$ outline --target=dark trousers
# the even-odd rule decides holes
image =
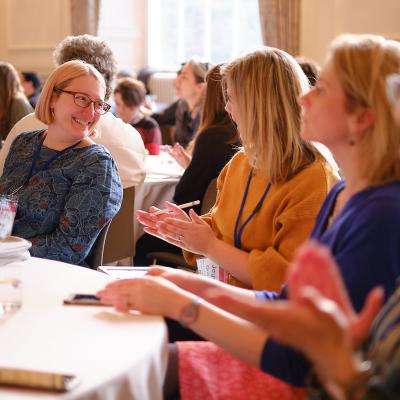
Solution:
[[[153,260],[147,255],[152,252],[167,252],[182,255],[182,251],[180,248],[173,245],[163,240],[151,235],[146,233],[140,237],[136,244],[136,253],[134,259],[134,266],[142,266],[151,265]],[[174,265],[165,265],[171,267],[177,267]],[[166,262],[162,264],[167,264]]]
[[[165,317],[165,321],[167,325],[168,331],[169,343],[173,343],[177,341],[204,341],[205,339],[198,335],[194,332],[188,328],[183,327],[180,323],[174,320]]]

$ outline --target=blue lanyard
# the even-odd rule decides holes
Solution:
[[[260,209],[271,187],[271,183],[268,183],[267,187],[250,215],[239,228],[239,223],[242,217],[244,207],[247,197],[250,184],[253,174],[253,167],[250,171],[241,204],[239,212],[236,221],[234,231],[234,241],[235,247],[241,249],[241,240],[243,232],[245,228],[251,220]]]
[[[18,192],[28,183],[32,176],[38,173],[47,169],[54,161],[60,157],[69,150],[74,148],[82,142],[80,141],[58,152],[45,163],[43,167],[34,172],[36,164],[39,158],[43,143],[45,139],[46,135],[43,136],[38,145],[35,151],[30,169],[27,178],[24,180],[23,184],[18,187],[9,194],[14,195]]]

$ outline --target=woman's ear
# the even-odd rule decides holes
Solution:
[[[375,113],[371,108],[367,107],[361,107],[354,111],[349,121],[349,130],[352,136],[359,137],[363,136],[363,133],[372,126],[374,125],[375,121]]]
[[[49,107],[52,109],[54,109],[55,104],[58,97],[55,93],[52,93],[51,95],[50,104],[49,102]]]
[[[202,93],[204,89],[206,84],[203,82],[199,83],[197,83],[196,86],[196,90],[198,93]]]

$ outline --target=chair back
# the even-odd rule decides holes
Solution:
[[[202,215],[207,214],[214,205],[216,200],[217,192],[217,182],[218,178],[217,177],[212,180],[211,180],[203,197],[201,205],[201,213]]]
[[[109,220],[106,224],[101,230],[88,255],[85,260],[86,264],[92,269],[96,269],[103,264],[103,258],[105,243],[108,231],[112,220]]]
[[[103,263],[111,263],[128,257],[132,258],[135,254],[134,235],[134,212],[135,186],[123,189],[123,201],[120,209],[113,219],[108,230],[104,248]]]

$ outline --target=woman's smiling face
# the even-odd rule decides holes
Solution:
[[[53,93],[53,98],[51,102],[51,107],[54,111],[54,120],[51,125],[54,128],[65,134],[69,135],[73,139],[79,140],[89,136],[97,125],[101,115],[94,111],[94,105],[92,102],[88,107],[83,108],[74,103],[74,95],[61,92],[58,94]],[[101,83],[94,77],[90,75],[84,75],[73,80],[62,90],[81,93],[87,96],[93,101],[100,100],[104,100],[105,93],[105,89]]]

